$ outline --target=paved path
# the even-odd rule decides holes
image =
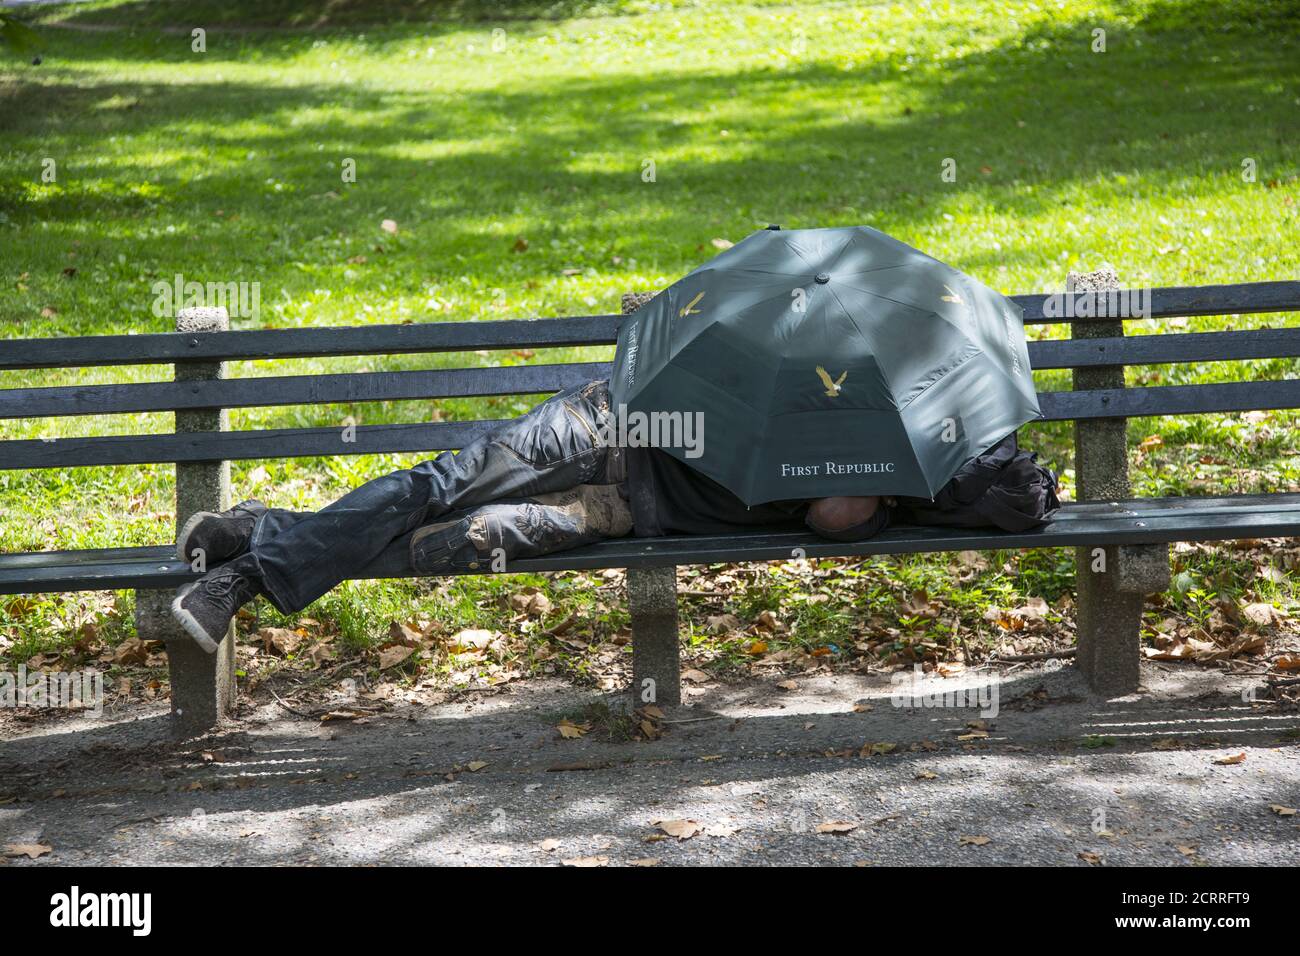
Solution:
[[[1069,670],[1016,672],[999,682],[999,714],[988,721],[988,738],[957,739],[977,715],[971,710],[895,708],[887,679],[849,676],[800,678],[792,692],[766,684],[708,690],[674,713],[664,737],[655,741],[561,740],[554,725],[594,696],[558,684],[525,683],[485,700],[392,713],[351,724],[289,718],[275,705],[249,713],[230,730],[193,745],[171,745],[162,708],[93,721],[70,717],[0,744],[0,843],[43,842],[55,850],[38,861],[12,860],[6,864],[472,863],[555,864],[567,859],[605,857],[612,866],[650,858],[667,863],[1167,865],[1300,863],[1300,816],[1279,816],[1269,804],[1300,808],[1300,714],[1275,703],[1243,704],[1240,681],[1189,668],[1146,671],[1146,692],[1110,703],[1091,700]],[[709,829],[689,840],[654,839],[657,819],[692,819]],[[831,820],[857,824],[845,835],[817,834],[816,826]],[[867,742],[895,744],[887,755],[856,756]],[[1214,760],[1241,753],[1244,762],[1217,766]],[[451,772],[481,760],[480,770]]]

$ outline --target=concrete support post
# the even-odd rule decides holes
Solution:
[[[680,653],[675,567],[632,569],[627,570],[626,591],[632,621],[633,677],[630,691],[633,708],[652,703],[661,706],[677,706],[681,702],[680,679]],[[653,297],[654,293],[631,293],[622,296],[622,314],[629,314]]]
[[[1135,692],[1139,686],[1140,626],[1145,594],[1160,587],[1159,561],[1164,557],[1164,581],[1168,581],[1167,546],[1081,547],[1076,549],[1077,593],[1077,665],[1093,691],[1108,698]],[[1125,418],[1107,418],[1075,422],[1075,462],[1077,499],[1116,501],[1130,496]],[[1072,382],[1075,390],[1124,388],[1124,368],[1120,366],[1075,369]],[[1104,292],[1120,289],[1116,273],[1109,269],[1082,275],[1070,272],[1066,292]],[[1073,338],[1111,337],[1124,335],[1122,319],[1073,322]]]
[[[161,640],[167,643],[174,733],[184,738],[212,730],[233,705],[236,697],[234,622],[215,654],[207,654],[176,624],[169,611],[174,591],[137,590],[136,630],[141,638]],[[230,507],[230,470],[228,461],[177,462],[176,467],[176,531],[197,511],[220,511]],[[177,332],[196,335],[230,328],[225,308],[182,309],[176,320]],[[176,411],[175,432],[228,431],[228,413],[224,408]],[[182,382],[224,378],[225,362],[178,362],[175,366],[175,381]]]

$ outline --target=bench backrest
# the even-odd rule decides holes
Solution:
[[[401,400],[544,394],[609,374],[609,363],[598,362],[233,378],[180,375],[178,370],[232,360],[491,351],[613,345],[623,316],[601,315],[564,318],[305,329],[260,330],[0,340],[0,370],[159,364],[176,364],[180,381],[0,389],[0,421],[32,418]],[[324,427],[0,441],[0,470],[453,450],[498,424],[498,420],[471,421],[357,426],[352,441],[340,442],[340,428]],[[1082,369],[1134,365],[1300,357],[1300,329],[1280,328],[1206,333],[1175,333],[1033,341],[1028,350],[1033,369]],[[1281,380],[1043,392],[1038,396],[1047,421],[1211,413],[1300,407],[1300,380]],[[1150,319],[1300,311],[1300,282],[1257,283],[1148,290]],[[1080,292],[1054,297],[1038,294],[1012,296],[1024,310],[1026,324],[1115,322],[1113,294]]]

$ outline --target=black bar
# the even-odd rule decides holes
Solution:
[[[437,423],[390,424],[355,427],[353,443],[343,441],[344,427],[329,427],[93,437],[0,442],[0,470],[16,469],[303,457],[456,450],[493,428],[506,424],[509,419]]]
[[[169,364],[178,361],[203,361],[294,358],[384,354],[407,354],[494,349],[521,349],[607,345],[615,342],[622,315],[600,315],[545,319],[444,322],[424,322],[405,325],[243,330],[200,334],[167,333],[0,340],[0,370],[28,368],[65,368],[116,365]]]
[[[1026,549],[1073,546],[1231,540],[1256,537],[1292,537],[1300,535],[1300,493],[1206,498],[1132,499],[1115,503],[1094,502],[1066,504],[1050,524],[1030,532],[1014,533],[983,529],[894,527],[864,542],[835,542],[801,532],[616,539],[549,556],[511,562],[510,573],[743,562],[788,559],[797,547],[810,558],[975,550]],[[176,560],[171,546],[0,556],[0,594],[170,587],[198,577],[188,564]],[[359,576],[363,578],[420,576],[409,570],[406,541],[403,537]]]
[[[568,363],[564,364],[271,377],[0,390],[0,419],[93,415],[133,412],[359,402],[546,393],[609,376],[609,363]]]
[[[1248,314],[1300,311],[1300,281],[1276,281],[1193,287],[1166,287],[1150,289],[1151,307],[1149,315],[1131,315],[1127,316],[1100,314],[1067,318],[1044,315],[1044,303],[1055,294],[1079,303],[1085,300],[1094,306],[1089,311],[1096,313],[1111,295],[1123,297],[1132,290],[1121,290],[1117,292],[1016,295],[1009,297],[1024,309],[1025,324],[1044,324],[1083,321],[1108,321],[1117,318],[1127,319],[1187,317],[1205,315]]]
[[[1045,420],[1073,420],[1118,417],[1136,417],[1215,413],[1300,407],[1300,380],[1241,382],[1039,393],[1040,405]]]
[[[1219,332],[1148,335],[1086,339],[1036,341],[1028,343],[1031,366],[1036,370],[1121,365],[1126,366],[1289,357],[1300,357],[1300,328],[1284,328]]]
[[[178,333],[0,340],[0,370],[170,363],[175,361],[260,359],[556,347],[613,344],[622,315],[599,315],[541,319],[302,329],[241,330],[197,335]],[[1194,287],[1168,287],[1151,289],[1151,318],[1300,311],[1300,281],[1277,281]],[[1043,307],[1047,294],[1021,294],[1010,297],[1025,310],[1026,324],[1075,321],[1044,316]],[[1069,293],[1076,300],[1091,294]]]
[[[342,442],[342,427],[94,437],[0,442],[0,470],[216,460],[241,460],[454,450],[507,420],[486,420],[454,423],[428,423],[357,426],[353,443]],[[1082,391],[1040,392],[1038,397],[1045,421],[1231,412],[1264,409],[1300,408],[1300,380],[1286,380]]]

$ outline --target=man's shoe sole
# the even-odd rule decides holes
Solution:
[[[204,518],[222,518],[219,514],[206,511],[200,511],[191,516],[183,526],[177,538],[177,556],[180,561],[188,563],[193,560],[193,556],[187,553],[187,546],[190,536]]]
[[[196,582],[180,588],[171,605],[171,610],[174,618],[192,639],[205,651],[210,654],[215,654],[218,648],[218,644],[213,642],[206,632],[192,615],[182,607],[181,602],[198,583]]]

